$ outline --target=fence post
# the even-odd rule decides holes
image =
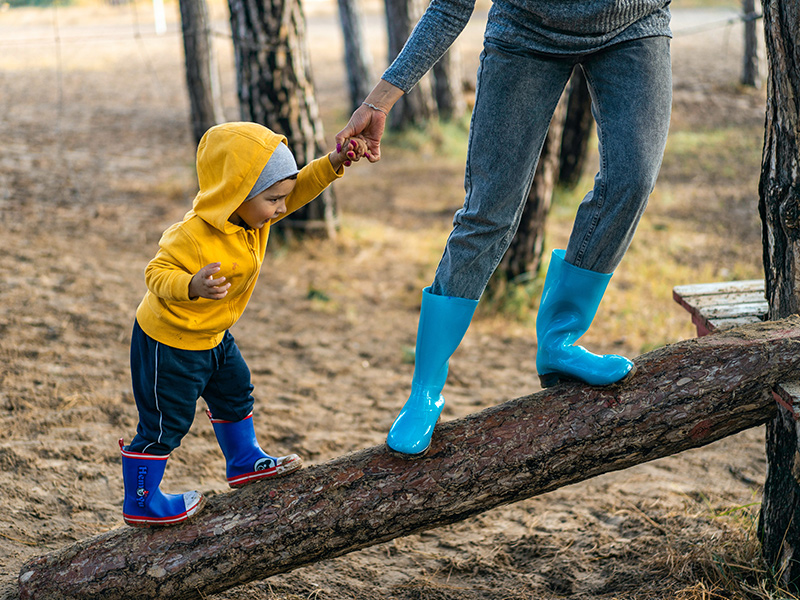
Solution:
[[[742,85],[756,87],[760,86],[757,46],[757,41],[756,22],[757,16],[755,12],[755,0],[742,0],[742,4],[744,25],[744,51],[743,68],[741,81]]]

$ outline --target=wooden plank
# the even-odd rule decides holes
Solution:
[[[701,295],[688,298],[686,302],[699,310],[712,307],[747,303],[746,304],[760,303],[767,304],[763,291],[751,292]]]
[[[763,293],[765,289],[764,280],[749,280],[694,284],[675,286],[672,290],[683,298],[712,294],[732,294],[754,292],[760,291]]]
[[[731,318],[709,319],[704,322],[704,324],[709,332],[716,331],[721,331],[745,325],[759,322],[765,320],[755,316],[747,316],[743,317]]]
[[[731,318],[746,317],[750,316],[759,317],[766,314],[769,308],[767,302],[763,301],[758,303],[744,303],[711,307],[698,312],[710,320],[724,318]]]
[[[693,323],[697,329],[698,338],[720,329],[727,329],[746,324],[765,320],[768,313],[769,306],[765,296],[764,280],[745,280],[741,281],[709,283],[678,286],[673,287],[673,299],[690,313]]]
[[[793,417],[795,421],[800,421],[800,380],[783,382],[776,385],[773,391],[773,395],[778,404],[787,410]]]

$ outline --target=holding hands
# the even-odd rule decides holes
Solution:
[[[225,283],[226,279],[224,276],[214,279],[213,275],[220,271],[221,267],[221,263],[217,262],[208,264],[195,273],[190,282],[189,287],[189,297],[194,300],[199,297],[214,300],[219,300],[226,296],[231,284]]]
[[[329,153],[329,159],[335,171],[338,171],[343,166],[349,167],[354,162],[358,161],[365,156],[370,157],[366,142],[361,136],[358,136],[345,139],[341,143],[337,142],[336,150]]]
[[[357,137],[365,141],[367,146],[367,159],[372,163],[380,161],[381,155],[380,141],[384,132],[388,115],[393,106],[403,95],[403,90],[381,79],[365,100],[353,113],[348,123],[335,137],[337,145],[345,143],[349,139]]]

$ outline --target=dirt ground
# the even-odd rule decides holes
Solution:
[[[168,4],[169,32],[153,36],[151,9],[143,5],[0,11],[0,224],[3,242],[0,315],[0,600],[14,599],[16,576],[24,560],[121,525],[122,487],[117,439],[134,435],[137,418],[129,383],[127,352],[134,311],[144,291],[143,270],[163,230],[187,211],[196,187],[175,5]],[[702,448],[594,479],[486,513],[454,525],[386,543],[213,596],[222,600],[313,599],[743,598],[719,588],[714,569],[747,555],[765,471],[763,429],[754,429]],[[358,164],[335,186],[343,225],[337,239],[272,244],[256,294],[234,333],[254,376],[257,432],[263,447],[275,453],[297,452],[312,464],[380,442],[409,391],[420,289],[431,281],[454,211],[460,206],[463,159],[425,144],[413,149],[387,145],[380,165]],[[586,346],[633,355],[695,334],[686,313],[670,300],[671,286],[690,282],[761,277],[760,232],[756,204],[765,92],[739,88],[741,28],[720,23],[731,13],[678,10],[675,15],[673,128],[660,182],[631,251],[615,277]],[[452,361],[444,418],[455,418],[537,390],[532,320],[481,311]],[[311,56],[328,141],[347,118],[340,33],[332,6],[320,2],[310,5]],[[226,493],[223,459],[200,403],[194,427],[170,461],[163,487],[169,492],[198,489],[208,494]],[[220,35],[218,46],[228,120],[237,119],[230,41]],[[474,75],[484,14],[480,9],[460,41],[465,73]],[[550,247],[564,246],[575,206],[554,207],[548,232]],[[385,45],[377,10],[372,11],[367,27],[378,73]]]

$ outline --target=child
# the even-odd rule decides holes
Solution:
[[[238,487],[267,477],[284,475],[299,469],[303,461],[295,454],[276,458],[265,453],[256,441],[252,417],[253,401],[249,370],[228,329],[238,320],[250,300],[264,258],[270,226],[314,199],[352,163],[365,155],[366,144],[358,138],[299,170],[285,138],[256,123],[228,123],[211,128],[201,139],[197,153],[199,192],[184,219],[167,229],[159,242],[160,250],[144,270],[148,290],[137,310],[131,344],[131,366],[133,389],[139,417],[136,435],[128,447],[121,441],[124,487],[123,518],[128,525],[139,527],[171,525],[188,519],[200,509],[204,498],[197,491],[165,495],[159,487],[170,452],[178,446],[192,424],[197,399],[202,396],[209,408],[207,412],[226,461],[227,477],[230,487]]]

